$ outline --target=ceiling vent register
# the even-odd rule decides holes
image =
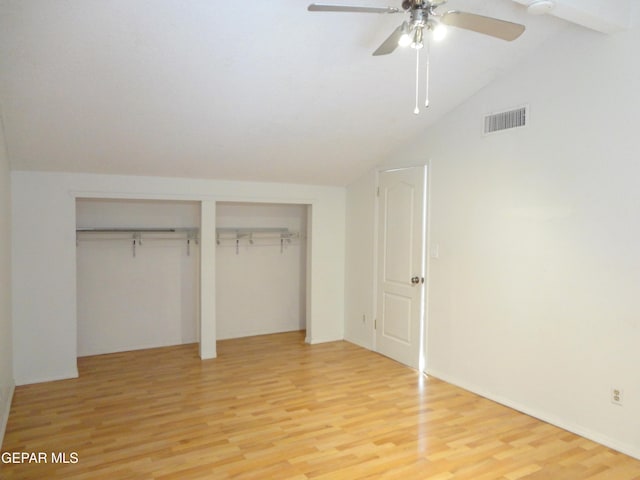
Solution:
[[[484,116],[484,135],[488,135],[497,132],[526,126],[528,119],[528,106],[523,106],[518,108],[501,112],[490,114]]]

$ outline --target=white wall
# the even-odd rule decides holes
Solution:
[[[367,348],[373,348],[373,331],[375,298],[374,294],[376,280],[375,276],[374,247],[373,241],[375,236],[375,203],[377,174],[373,169],[348,187],[347,193],[346,228],[345,301],[345,339]]]
[[[292,232],[299,232],[302,237],[283,243],[282,250],[279,237],[256,233],[252,245],[247,237],[240,240],[236,251],[236,241],[231,236],[222,234],[216,252],[217,338],[221,339],[299,330],[304,330],[306,326],[306,227],[307,205],[239,203],[220,202],[217,206],[217,226],[221,228],[287,228]]]
[[[76,252],[77,277],[78,356],[89,355],[198,342],[199,302],[199,249],[196,241],[191,241],[187,249],[187,236],[183,233],[148,233],[142,235],[142,243],[137,245],[134,258],[130,233],[81,233],[78,237]],[[87,228],[200,228],[199,203],[153,200],[78,199],[76,205],[76,226]]]
[[[202,201],[208,205],[203,218],[208,220],[202,231],[211,231],[210,218],[214,208],[209,206],[214,201],[228,201],[312,204],[311,250],[309,254],[312,276],[307,335],[311,343],[343,339],[344,297],[344,260],[345,190],[341,188],[283,184],[147,177],[29,172],[12,172],[13,236],[13,266],[14,367],[16,383],[21,384],[77,376],[76,362],[77,348],[75,238],[75,198],[124,198]],[[213,303],[206,303],[207,311],[214,309]]]
[[[14,385],[13,376],[12,346],[11,294],[11,204],[9,164],[6,152],[3,130],[0,125],[0,447],[4,435],[12,398]]]
[[[640,164],[637,114],[640,109],[640,63],[636,62],[640,35],[638,28],[608,37],[576,28],[575,32],[554,39],[519,68],[472,98],[389,160],[387,165],[430,164],[430,246],[439,245],[439,258],[430,258],[427,372],[640,458],[640,315],[640,251],[637,244],[640,237]],[[530,103],[530,124],[524,129],[483,137],[481,133],[483,114]],[[348,212],[368,210],[360,204],[368,194],[359,182],[348,188]],[[363,260],[352,255],[370,256],[370,248],[353,249],[349,240],[347,264],[353,271]],[[609,395],[613,386],[624,389],[624,406],[613,405]],[[346,332],[356,329],[357,318],[348,308]],[[349,292],[357,275],[347,272]]]

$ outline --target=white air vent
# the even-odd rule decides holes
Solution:
[[[528,106],[523,106],[518,108],[510,110],[487,115],[484,118],[484,134],[486,135],[505,130],[515,128],[526,126],[528,118]]]

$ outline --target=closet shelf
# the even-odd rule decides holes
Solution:
[[[141,228],[119,227],[79,227],[75,229],[77,234],[131,234],[132,238],[140,240],[143,234],[185,234],[188,241],[193,240],[197,243],[199,239],[199,228],[169,227],[145,227]]]
[[[219,245],[221,240],[231,240],[238,241],[242,239],[248,239],[252,243],[254,239],[275,239],[291,241],[291,240],[300,238],[300,232],[291,231],[287,228],[233,228],[221,227],[216,229],[216,239]]]
[[[285,244],[289,245],[294,240],[300,239],[300,232],[291,231],[287,228],[266,227],[244,228],[221,227],[216,229],[216,242],[218,246],[224,242],[233,241],[235,245],[236,254],[239,254],[240,241],[244,239],[248,240],[248,245],[253,245],[254,241],[275,239],[279,240],[280,252],[284,253]]]
[[[227,236],[230,238],[238,238],[256,235],[282,238],[293,237],[299,234],[291,231],[287,228],[262,227],[254,228],[235,228],[221,227],[216,229],[217,236]]]
[[[184,228],[180,227],[172,228],[160,227],[146,228],[123,228],[117,227],[113,228],[95,227],[81,227],[76,229],[76,233],[180,233],[197,234],[199,230],[196,228]]]

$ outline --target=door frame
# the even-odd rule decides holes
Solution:
[[[420,342],[418,366],[419,372],[426,374],[427,368],[427,344],[429,292],[430,280],[430,263],[429,259],[430,243],[430,162],[422,164],[401,167],[376,169],[375,176],[374,203],[374,229],[373,250],[374,254],[373,263],[373,315],[374,321],[371,326],[372,350],[378,352],[376,329],[378,314],[378,297],[379,293],[378,282],[378,269],[380,248],[379,241],[379,218],[380,200],[379,193],[380,177],[382,173],[424,167],[423,224],[423,240],[422,244],[423,254],[422,270],[425,281],[420,287],[423,291],[421,296],[420,335]]]

